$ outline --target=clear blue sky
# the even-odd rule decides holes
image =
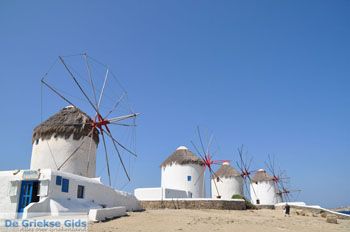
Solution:
[[[134,182],[126,187],[130,191],[137,187],[160,186],[160,163],[179,145],[190,146],[190,142],[195,136],[195,127],[200,124],[214,131],[220,151],[215,158],[224,159],[234,159],[233,152],[240,144],[245,144],[254,160],[254,168],[262,167],[268,153],[275,154],[281,168],[286,169],[295,187],[303,190],[300,200],[329,207],[350,204],[349,166],[350,160],[350,1],[333,1],[260,1],[59,1],[55,2],[39,1],[0,1],[0,92],[2,132],[0,136],[1,145],[0,170],[4,170],[29,167],[31,151],[31,135],[33,127],[40,122],[40,78],[57,56],[85,51],[108,64],[118,73],[122,82],[129,93],[134,108],[142,114],[138,122],[138,144],[139,157],[135,163]]]

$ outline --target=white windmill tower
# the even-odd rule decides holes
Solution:
[[[202,175],[203,163],[200,158],[191,152],[188,148],[184,146],[179,146],[161,165],[161,187],[164,188],[179,190],[183,190],[188,192],[190,198],[202,198],[205,196],[204,181],[204,176]]]
[[[279,191],[275,184],[274,179],[274,178],[267,173],[264,169],[259,169],[253,177],[251,182],[250,185],[251,193],[254,192],[254,194],[251,194],[251,200],[253,204],[262,205],[274,205],[282,201],[280,194],[278,194]]]
[[[85,113],[73,106],[69,106],[64,108],[54,115],[42,123],[34,129],[32,143],[31,170],[48,169],[59,170],[91,178],[95,177],[96,173],[96,151],[99,140],[99,132],[93,128],[92,124],[93,120]]]
[[[218,196],[217,192],[215,188],[215,183],[219,192],[222,200],[231,199],[233,195],[237,194],[242,196],[244,195],[243,188],[243,179],[240,173],[235,170],[230,164],[227,160],[221,166],[215,173],[216,174],[212,176],[211,182],[212,194],[212,198],[216,199]]]

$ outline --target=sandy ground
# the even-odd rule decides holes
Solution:
[[[235,211],[213,210],[188,210],[184,209],[176,210],[165,209],[163,210],[148,210],[144,212],[135,213],[131,213],[127,216],[106,222],[96,223],[89,226],[89,231],[104,232],[120,231],[135,232],[153,232],[192,231],[196,232],[217,231],[236,231],[253,232],[260,231],[264,232],[285,231],[325,232],[336,231],[350,232],[350,220],[338,220],[338,224],[333,224],[327,223],[325,218],[311,216],[298,216],[293,211],[291,217],[284,217],[282,210],[259,210]]]

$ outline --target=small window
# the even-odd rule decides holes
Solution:
[[[35,142],[36,145],[38,145],[39,141],[39,139],[36,139]]]
[[[69,180],[64,178],[62,178],[62,192],[64,192],[68,193],[69,191]]]
[[[187,181],[191,181],[192,177],[191,179],[191,176],[187,176]]]
[[[56,176],[56,185],[61,186],[62,184],[62,176]]]
[[[84,198],[85,187],[80,185],[78,185],[77,198],[82,198],[80,199]]]
[[[217,180],[218,183],[220,180],[220,178],[218,176],[216,180]]]

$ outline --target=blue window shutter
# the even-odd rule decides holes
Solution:
[[[69,191],[69,180],[64,178],[62,180],[62,192],[64,192],[68,193]]]
[[[187,180],[190,181],[191,181],[191,176],[187,176]]]
[[[62,182],[62,177],[60,176],[56,176],[56,185],[61,186]]]

